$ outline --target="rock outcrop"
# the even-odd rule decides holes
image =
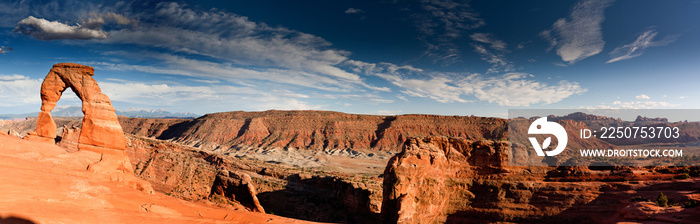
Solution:
[[[221,206],[236,209],[252,210],[239,201],[239,194],[215,193],[221,186],[223,192],[231,192],[230,185],[224,185],[223,175],[219,175],[221,170],[226,170],[230,173],[237,173],[249,175],[254,186],[259,203],[266,212],[282,216],[320,222],[371,223],[377,222],[381,205],[381,178],[376,175],[331,173],[315,170],[284,166],[274,163],[263,163],[253,159],[233,157],[209,151],[196,149],[173,142],[129,135],[127,152],[135,168],[134,173],[139,177],[150,182],[155,190],[173,197],[194,201],[208,200]]]
[[[55,107],[62,94],[67,88],[71,88],[76,95],[82,100],[84,117],[80,128],[69,128],[64,126],[60,140],[65,140],[59,144],[71,151],[76,148],[84,154],[97,154],[98,160],[88,165],[86,169],[108,179],[126,184],[133,188],[150,193],[154,193],[151,185],[147,182],[136,178],[133,174],[133,167],[126,153],[127,141],[110,100],[106,95],[102,93],[97,83],[92,77],[94,73],[94,68],[88,66],[70,63],[61,63],[53,66],[53,67],[43,81],[41,91],[42,107],[37,119],[36,130],[27,134],[24,139],[35,141],[54,143],[57,138],[57,126],[50,113]]]
[[[673,175],[688,173],[698,176],[694,169],[679,167],[675,168],[623,167],[596,167],[555,167],[537,166],[523,167],[505,166],[508,156],[507,143],[495,141],[473,141],[455,138],[429,136],[425,138],[409,138],[401,151],[390,160],[384,174],[384,189],[381,215],[383,223],[490,223],[513,222],[536,223],[611,223],[652,219],[673,222],[687,222],[686,218],[699,213],[700,207],[693,208],[676,206],[672,209],[665,209],[649,203],[642,207],[636,200],[651,200],[662,192],[678,203],[696,200],[697,194],[687,189],[696,189],[700,181],[684,175],[684,181],[673,180]]]
[[[8,135],[13,136],[19,138],[21,138],[21,136],[17,131],[13,130],[9,130],[7,134]]]
[[[29,135],[38,137],[29,137],[29,139],[39,139],[43,138],[47,141],[52,142],[56,137],[56,125],[50,113],[55,107],[63,92],[69,87],[80,98],[83,104],[82,108],[84,115],[79,140],[79,148],[89,149],[93,146],[121,150],[126,149],[126,138],[119,123],[114,109],[109,98],[102,92],[97,83],[92,77],[94,74],[94,69],[88,66],[70,63],[61,63],[53,66],[53,67],[45,78],[42,84],[41,93],[42,104],[41,111],[38,116],[36,132],[30,132]]]
[[[426,223],[445,222],[448,215],[457,211],[466,210],[469,205],[469,201],[477,196],[470,191],[472,177],[480,175],[495,175],[506,172],[504,168],[507,162],[507,142],[481,141],[473,141],[456,138],[432,136],[424,138],[411,138],[407,140],[401,153],[394,156],[389,162],[384,174],[384,193],[382,207],[382,216],[384,223]]]
[[[216,177],[211,192],[212,196],[215,195],[223,196],[231,200],[237,201],[251,211],[265,213],[265,209],[261,206],[257,196],[257,191],[249,175],[243,173],[225,170],[221,170]]]

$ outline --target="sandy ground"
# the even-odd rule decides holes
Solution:
[[[179,223],[311,223],[305,221],[297,220],[266,214],[224,209],[205,202],[190,202],[170,197],[160,193],[150,194],[133,189],[121,183],[110,180],[96,173],[85,171],[87,165],[100,159],[98,153],[83,151],[69,154],[62,148],[52,144],[26,141],[12,136],[0,135],[0,223],[166,223],[170,224]]]

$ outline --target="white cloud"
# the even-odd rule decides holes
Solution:
[[[208,11],[199,11],[190,9],[178,3],[159,3],[154,12],[141,17],[153,18],[164,22],[152,28],[153,24],[143,24],[136,30],[115,30],[110,32],[110,36],[101,42],[110,43],[128,43],[160,48],[178,52],[201,55],[225,61],[221,63],[207,63],[201,60],[187,62],[188,58],[165,59],[176,75],[178,70],[194,70],[190,66],[199,66],[200,75],[217,76],[223,79],[238,78],[242,76],[231,74],[245,70],[250,74],[245,77],[282,82],[301,82],[313,85],[320,83],[320,88],[330,90],[327,85],[342,85],[344,89],[360,87],[380,91],[389,91],[384,87],[375,87],[368,84],[358,75],[344,70],[339,66],[348,59],[350,52],[328,48],[332,44],[320,37],[280,27],[272,27],[265,24],[249,21],[248,18],[231,13],[216,10]],[[213,71],[207,66],[214,66],[214,70],[223,67],[230,71],[219,70]],[[193,72],[183,72],[189,75]]]
[[[0,75],[0,107],[12,107],[16,106],[36,104],[38,108],[41,103],[40,95],[41,79],[32,79],[26,76],[14,74],[16,75]]]
[[[18,22],[13,32],[18,32],[45,41],[69,39],[76,40],[101,39],[105,39],[108,37],[108,33],[100,28],[107,22],[114,22],[121,25],[133,25],[137,23],[137,21],[128,19],[122,15],[110,12],[102,14],[92,13],[91,17],[83,21],[83,24],[69,25],[56,21],[49,21],[45,19],[32,16],[30,16]]]
[[[471,39],[475,41],[487,44],[490,44],[490,47],[496,50],[504,51],[507,50],[507,44],[501,40],[495,39],[492,34],[486,33],[475,33],[471,35],[470,34]]]
[[[107,32],[97,29],[92,29],[84,28],[79,25],[70,26],[56,21],[50,21],[29,16],[17,23],[17,25],[14,32],[18,32],[23,34],[28,35],[40,40],[45,40],[78,39],[84,40],[91,39],[103,39],[107,38]]]
[[[644,94],[643,94],[636,96],[636,99],[641,99],[646,100],[650,99],[650,97]]]
[[[356,14],[363,13],[363,10],[354,8],[349,8],[344,12],[347,14]]]
[[[397,115],[402,113],[404,111],[398,110],[380,110],[375,113],[377,115]]]
[[[120,14],[117,14],[112,12],[108,12],[100,14],[93,12],[89,18],[83,21],[81,27],[89,29],[99,29],[105,24],[109,22],[113,22],[120,25],[136,25],[139,21],[130,19]]]
[[[399,87],[403,88],[402,93],[409,96],[428,98],[443,103],[458,102],[465,103],[474,101],[463,98],[465,96],[470,96],[480,100],[498,104],[502,106],[527,106],[540,103],[545,104],[556,103],[575,94],[579,94],[588,91],[575,82],[561,81],[555,85],[550,85],[533,80],[533,75],[522,73],[509,73],[495,77],[485,77],[479,74],[472,74],[467,76],[449,73],[433,73],[430,77],[422,79],[405,77],[409,74],[421,71],[409,66],[402,67],[387,63],[381,64],[366,64],[362,67],[366,73],[375,75],[386,80]]]
[[[197,112],[229,111],[234,109],[238,110],[242,109],[247,110],[265,110],[272,109],[289,110],[296,109],[300,110],[321,109],[321,106],[309,104],[300,99],[309,97],[302,94],[297,94],[285,91],[267,91],[249,87],[240,87],[220,85],[204,86],[188,86],[176,84],[153,84],[137,82],[101,82],[100,85],[104,93],[109,96],[113,102],[123,102],[131,104],[129,105],[152,106],[152,102],[159,102],[159,106],[164,107],[186,105],[191,108],[196,108]]]
[[[633,43],[627,44],[616,48],[610,52],[611,57],[612,58],[605,63],[610,63],[630,59],[636,57],[641,56],[646,48],[651,47],[665,46],[671,43],[676,39],[672,36],[668,36],[663,39],[659,41],[652,41],[658,33],[652,30],[645,32],[638,37]]]
[[[12,48],[4,46],[0,46],[0,54],[4,54],[8,53],[8,52],[13,50]]]
[[[568,19],[562,18],[556,21],[553,25],[551,30],[545,30],[540,34],[551,42],[551,47],[556,47],[556,51],[563,61],[574,63],[578,61],[597,54],[601,52],[605,44],[602,32],[602,23],[604,20],[604,11],[610,4],[613,0],[581,0],[574,6]]]
[[[215,80],[224,80],[235,83],[245,82],[251,80],[266,81],[284,84],[289,84],[328,91],[345,92],[349,92],[355,90],[360,87],[381,91],[388,91],[388,88],[379,88],[371,86],[360,81],[345,80],[334,77],[330,77],[319,74],[289,69],[271,68],[243,68],[230,64],[217,63],[186,58],[178,56],[163,54],[144,53],[141,56],[153,58],[163,61],[164,66],[152,66],[119,64],[103,62],[87,62],[85,63],[101,69],[114,70],[125,70],[138,71],[150,73],[178,75],[193,77],[208,80],[214,80],[209,82],[215,82]]]
[[[465,90],[466,94],[472,94],[480,100],[498,104],[502,106],[527,106],[538,103],[549,104],[558,102],[575,94],[581,94],[588,90],[581,87],[578,83],[565,81],[561,81],[555,85],[551,86],[534,80],[528,80],[532,75],[521,73],[509,73],[499,77],[484,78],[479,75],[473,75],[461,81],[461,85]]]
[[[673,104],[669,102],[661,101],[650,101],[647,100],[643,101],[631,101],[629,102],[615,101],[609,104],[605,103],[599,104],[601,105],[581,107],[579,108],[586,109],[654,109],[667,108],[671,108],[679,106],[678,104]]]
[[[481,59],[487,62],[493,66],[487,70],[487,74],[491,73],[510,72],[515,71],[515,67],[512,62],[506,59],[506,58],[503,54],[493,53],[489,51],[481,45],[473,44],[474,50],[476,52],[481,56]]]
[[[639,101],[627,102],[615,101],[611,104],[615,107],[622,109],[647,109],[664,108],[675,107],[680,106],[677,104],[673,104],[668,102],[660,101]]]

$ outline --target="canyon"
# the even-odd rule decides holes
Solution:
[[[525,138],[526,129],[532,118],[503,119],[471,116],[446,116],[413,114],[392,116],[361,115],[327,111],[285,111],[275,110],[256,112],[237,111],[209,114],[193,119],[176,118],[165,119],[118,117],[108,97],[101,92],[91,67],[68,63],[55,64],[44,80],[41,91],[42,107],[38,117],[0,122],[0,142],[3,177],[0,189],[0,222],[122,222],[128,221],[148,223],[166,220],[177,223],[304,223],[309,221],[343,223],[500,223],[504,222],[549,223],[585,223],[650,222],[693,223],[700,213],[700,167],[666,166],[566,166],[571,152],[545,164],[530,166],[513,164],[514,159],[526,158],[532,153]],[[562,126],[569,136],[575,136],[577,131],[606,125],[683,127],[686,132],[673,144],[696,144],[700,136],[700,125],[696,122],[669,123],[667,119],[638,117],[634,122],[580,113],[548,117]],[[64,91],[71,88],[83,102],[84,117],[52,117],[51,112]],[[636,143],[594,139],[584,140],[573,138],[567,144],[572,147],[607,148]],[[90,211],[98,215],[78,213],[73,216],[57,217],[71,209]],[[664,195],[664,204],[652,202],[654,195]],[[47,208],[37,211],[37,203]]]
[[[534,167],[508,166],[507,161],[509,154],[505,119],[470,117],[423,115],[375,116],[322,111],[267,111],[263,112],[230,112],[206,115],[197,119],[153,119],[118,117],[128,140],[127,153],[134,167],[134,175],[151,183],[155,191],[177,198],[195,202],[207,201],[232,210],[252,212],[258,210],[286,217],[311,221],[357,223],[424,223],[416,220],[431,220],[438,223],[529,222],[559,223],[561,219],[570,222],[612,223],[622,221],[647,220],[685,222],[698,213],[698,208],[660,207],[649,201],[662,192],[677,204],[699,200],[697,175],[700,171],[695,167]],[[253,195],[242,191],[224,191],[230,184],[222,185],[222,171],[250,177],[249,186],[254,186],[258,205],[243,201]],[[57,118],[59,133],[75,133],[79,127],[79,118]],[[588,126],[586,120],[561,119],[561,123],[569,133]],[[3,125],[20,131],[31,130],[34,117],[25,120]],[[573,141],[568,144],[588,144],[592,147],[606,147],[612,144],[604,141],[586,142]],[[677,177],[687,173],[694,174],[685,180]],[[632,201],[636,197],[644,197],[647,201]],[[63,134],[65,141],[75,137]]]

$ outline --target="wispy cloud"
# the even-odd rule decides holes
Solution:
[[[406,95],[431,99],[442,103],[459,102],[463,103],[474,102],[464,97],[473,97],[479,100],[504,106],[527,106],[540,103],[549,104],[558,102],[575,94],[579,94],[588,91],[575,82],[561,81],[554,85],[545,84],[534,80],[532,75],[523,73],[508,73],[500,76],[488,77],[478,74],[431,73],[429,77],[419,78],[407,77],[412,73],[423,71],[409,66],[399,66],[387,63],[382,64],[362,64],[361,68],[367,73],[375,75],[390,82],[395,85],[402,88],[401,92]]]
[[[556,21],[550,30],[546,30],[541,33],[542,37],[550,41],[552,48],[556,48],[557,55],[561,57],[563,61],[573,63],[597,54],[601,52],[605,44],[602,32],[602,23],[604,20],[604,10],[611,4],[612,0],[580,0],[572,9],[569,18],[562,18]]]
[[[349,8],[344,12],[347,14],[358,14],[363,13],[363,10],[354,8]]]
[[[32,79],[26,76],[14,74],[16,75],[0,75],[0,107],[12,107],[31,104],[39,104],[41,101],[39,95],[42,79]]]
[[[13,51],[15,49],[8,47],[4,46],[0,46],[0,54],[5,54],[9,52],[9,51]]]
[[[616,48],[610,52],[611,57],[612,58],[605,63],[610,63],[629,59],[640,56],[644,53],[645,49],[651,47],[665,46],[675,41],[676,36],[667,36],[658,42],[653,40],[658,33],[653,30],[649,30],[640,35],[634,42]]]
[[[333,82],[344,82],[367,86],[358,75],[348,72],[340,68],[339,64],[348,59],[349,52],[329,48],[331,43],[319,37],[281,27],[271,27],[263,23],[258,23],[250,21],[245,17],[231,13],[216,11],[198,11],[187,8],[177,3],[161,3],[152,15],[148,15],[156,18],[155,20],[164,22],[153,28],[143,26],[136,30],[119,30],[110,32],[110,37],[102,42],[111,43],[128,43],[146,46],[153,46],[176,52],[181,52],[206,56],[226,61],[233,67],[263,67],[277,70],[281,73],[300,74],[305,73],[316,77],[320,80],[337,80]],[[229,74],[229,72],[219,74]],[[288,77],[284,79],[293,79]]]
[[[473,44],[474,51],[478,53],[481,57],[481,59],[487,62],[493,66],[487,70],[486,74],[493,73],[510,72],[515,71],[515,67],[512,62],[506,59],[505,55],[501,53],[494,53],[488,50],[484,46],[477,44]]]
[[[167,105],[215,105],[219,111],[231,110],[226,105],[245,105],[234,109],[317,109],[325,106],[312,103],[315,98],[323,98],[320,94],[327,94],[342,98],[355,99],[366,104],[394,103],[394,99],[386,99],[381,96],[395,89],[398,99],[407,100],[406,96],[419,97],[446,103],[483,101],[505,106],[523,106],[554,103],[587,90],[574,82],[543,83],[524,73],[511,73],[489,77],[479,74],[465,74],[430,72],[412,66],[387,63],[373,63],[351,60],[349,52],[332,48],[332,44],[320,37],[286,28],[251,21],[246,17],[216,9],[205,11],[193,9],[178,3],[159,3],[146,12],[132,11],[121,14],[87,13],[81,24],[75,25],[35,18],[34,22],[50,24],[38,27],[62,27],[71,32],[82,29],[105,33],[104,39],[94,39],[87,42],[94,44],[119,44],[143,46],[144,50],[137,52],[111,52],[110,56],[132,59],[121,61],[94,61],[85,63],[99,70],[119,70],[185,76],[198,81],[185,84],[173,82],[145,83],[112,79],[100,84],[113,101],[142,105],[158,101]],[[453,42],[463,35],[465,30],[481,26],[485,23],[465,4],[449,1],[421,1],[420,5],[427,19],[417,24],[425,41],[436,50],[449,58],[460,58]],[[512,72],[514,66],[501,54],[507,50],[507,45],[490,34],[483,33],[470,36],[476,42],[472,45],[482,58],[493,66],[487,73]],[[81,39],[56,36],[57,32],[44,30],[46,37],[37,33],[29,34],[38,39]],[[134,29],[112,29],[104,24],[109,22]],[[369,78],[374,79],[388,86],[374,86],[367,83]],[[319,94],[297,91],[301,89],[322,92]],[[148,61],[143,64],[133,61]],[[239,85],[225,86],[230,83]]]
[[[159,102],[159,106],[165,107],[183,104],[188,105],[193,108],[200,108],[204,111],[197,112],[227,111],[235,109],[256,110],[266,110],[271,108],[287,110],[295,109],[302,110],[321,109],[324,107],[317,105],[313,105],[307,102],[303,101],[299,95],[290,95],[286,92],[282,91],[268,91],[245,87],[239,87],[224,85],[200,86],[190,86],[175,84],[153,84],[138,82],[114,82],[113,81],[100,83],[103,92],[109,96],[113,102],[126,102],[131,105],[135,105],[147,107],[152,106],[152,102]]]
[[[497,39],[493,34],[487,33],[475,33],[469,36],[472,40],[480,43],[487,44],[489,48],[495,50],[495,52],[489,50],[481,44],[472,44],[474,51],[480,55],[482,60],[487,62],[493,66],[487,70],[487,74],[493,73],[510,72],[515,71],[515,67],[512,62],[509,61],[504,54],[504,52],[508,52],[507,45],[504,41]]]
[[[472,11],[470,5],[462,2],[455,2],[451,0],[421,0],[417,10],[421,12],[413,15],[416,27],[421,34],[419,39],[426,43],[427,48],[425,52],[426,56],[433,58],[435,62],[446,64],[451,64],[460,61],[461,57],[460,52],[454,41],[463,35],[464,31],[480,27],[485,24],[478,14]]]
[[[496,39],[493,35],[494,34],[484,33],[475,33],[471,35],[470,34],[470,38],[475,41],[487,44],[489,44],[492,49],[503,51],[507,50],[507,44],[501,40]]]

